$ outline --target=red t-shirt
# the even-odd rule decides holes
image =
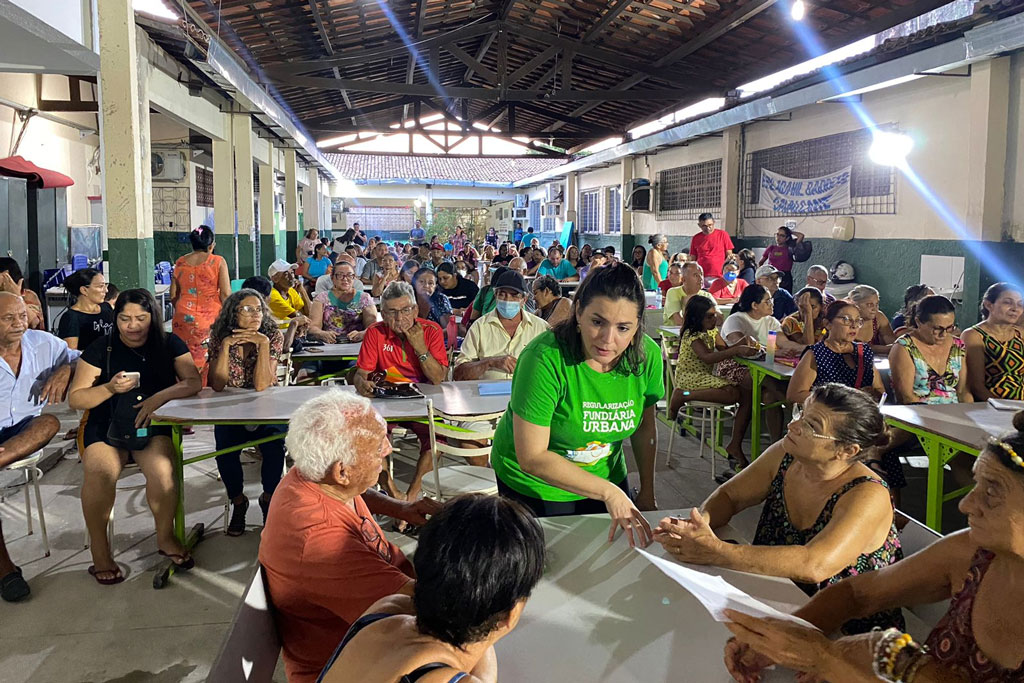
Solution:
[[[663,305],[669,289],[674,286],[669,280],[668,278],[664,278],[659,284],[659,288],[661,291],[662,298],[661,299]]]
[[[386,371],[390,374],[388,381],[395,381],[426,382],[427,378],[422,371],[417,355],[408,341],[400,337],[383,322],[378,322],[368,328],[363,340],[356,365],[365,372]],[[445,349],[443,332],[438,324],[424,319],[417,318],[417,322],[423,327],[425,340],[429,353],[444,367],[448,367],[448,358]]]
[[[398,547],[387,541],[361,497],[354,498],[354,508],[324,494],[317,484],[304,479],[293,468],[281,481],[274,494],[259,547],[259,559],[265,574],[281,640],[287,676],[290,683],[313,683],[352,623],[378,599],[397,593],[414,575],[411,564]]]
[[[719,278],[713,282],[708,292],[717,299],[731,299],[740,297],[747,285],[746,281],[738,277],[734,282],[736,286],[734,293],[729,293],[728,288],[730,284],[723,278]]]
[[[702,231],[691,238],[690,252],[696,259],[703,269],[705,277],[717,277],[721,276],[727,252],[733,250],[734,246],[728,233],[720,229],[716,229],[706,236]]]

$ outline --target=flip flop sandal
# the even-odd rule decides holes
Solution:
[[[125,578],[122,573],[120,567],[116,567],[111,570],[96,570],[95,566],[93,565],[88,568],[88,573],[95,578],[98,583],[102,585],[115,585],[123,582]],[[114,574],[113,578],[100,578],[99,573],[107,573]]]
[[[167,553],[161,550],[158,550],[158,554],[171,560],[175,567],[175,570],[184,572],[192,569],[195,565],[195,559],[189,554]]]
[[[17,602],[26,599],[30,594],[30,588],[27,583],[23,578],[21,569],[16,567],[14,571],[1,578],[0,579],[0,596],[4,601],[11,602]]]

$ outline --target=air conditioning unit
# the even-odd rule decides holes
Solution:
[[[546,201],[549,203],[556,203],[560,204],[564,199],[565,188],[564,183],[558,182],[553,182],[546,185]]]
[[[629,190],[624,203],[626,209],[635,212],[650,212],[652,204],[652,191],[653,187],[651,183],[648,179],[637,178],[632,180],[628,187]]]
[[[528,210],[524,208],[514,208],[513,211],[513,220],[524,220],[528,219]]]
[[[514,208],[519,209],[524,209],[528,207],[529,201],[528,195],[524,194],[515,194],[514,197]]]
[[[175,150],[160,150],[151,152],[151,170],[152,180],[178,182],[184,179],[186,175],[186,160],[183,152]]]
[[[559,203],[548,203],[544,205],[544,215],[549,217],[554,216],[560,216],[562,212],[562,205]]]

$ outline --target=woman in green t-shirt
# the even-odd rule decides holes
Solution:
[[[627,532],[631,544],[648,545],[652,530],[639,511],[655,509],[654,470],[657,446],[655,404],[664,394],[662,358],[658,346],[643,333],[644,290],[637,274],[628,264],[616,263],[593,272],[578,289],[570,318],[532,341],[520,355],[513,378],[509,408],[501,418],[493,442],[491,458],[501,495],[520,501],[540,516],[587,514],[608,511],[613,521],[609,541],[619,526]],[[630,438],[640,477],[640,490],[635,505],[628,495],[625,458],[621,442]]]

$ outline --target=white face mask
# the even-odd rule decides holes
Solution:
[[[460,276],[464,277],[467,275],[468,271],[464,269],[458,269],[457,271]]]

